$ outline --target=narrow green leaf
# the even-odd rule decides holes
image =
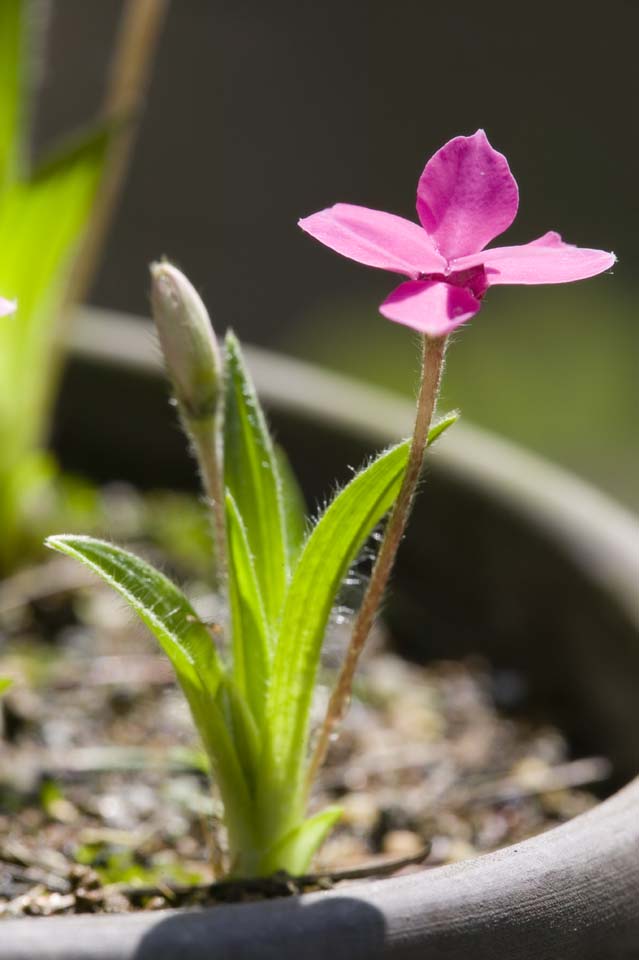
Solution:
[[[53,285],[59,270],[69,256],[88,218],[101,172],[108,144],[108,133],[103,130],[59,157],[32,178],[13,183],[0,197],[0,229],[3,236],[11,236],[12,243],[3,245],[0,255],[0,282],[18,301],[19,315],[30,315],[43,296]]]
[[[231,614],[233,658],[233,676],[239,692],[247,701],[257,722],[262,719],[271,657],[269,629],[266,620],[263,601],[244,523],[233,496],[228,492],[226,502],[227,531],[229,560],[228,579],[229,599]]]
[[[293,876],[302,876],[308,869],[313,857],[332,828],[342,815],[342,807],[332,806],[306,820],[290,831],[271,848],[260,865],[260,873],[267,875],[284,869]]]
[[[0,0],[0,189],[16,175],[19,159],[21,128],[22,124],[21,107],[23,79],[22,53],[26,0]]]
[[[285,452],[280,446],[276,444],[275,451],[282,487],[282,494],[286,532],[286,542],[290,571],[294,568],[302,548],[307,531],[306,506],[302,491]]]
[[[428,446],[432,445],[447,429],[459,420],[460,414],[458,411],[453,411],[443,417],[430,427],[428,438]]]
[[[308,538],[288,589],[277,642],[268,702],[268,721],[272,737],[272,759],[279,776],[293,790],[301,774],[306,745],[309,712],[321,647],[330,611],[343,579],[366,539],[394,502],[400,487],[407,460],[409,443],[405,442],[385,452],[352,479],[328,507]]]
[[[124,597],[156,638],[171,661],[181,682],[185,678],[213,698],[222,674],[222,668],[211,635],[181,591],[167,578],[144,560],[110,543],[85,536],[60,535],[49,537],[46,541],[47,546],[81,561]]]
[[[243,360],[239,343],[230,331],[226,339],[227,362],[226,367],[225,442],[224,454],[226,487],[231,493],[243,520],[269,625],[274,626],[279,618],[288,577],[288,552],[286,542],[286,529],[281,484],[273,446],[262,410]]]
[[[87,222],[100,179],[108,139],[104,134],[76,148],[68,157],[57,161],[32,180],[16,180],[0,196],[0,236],[12,238],[0,248],[0,288],[6,296],[18,299],[18,309],[12,323],[0,326],[0,422],[5,430],[15,430],[15,443],[31,444],[39,440],[49,384],[49,376],[56,335],[56,314],[64,294],[64,287],[72,257]]]
[[[154,635],[172,663],[219,782],[225,805],[225,819],[235,835],[250,836],[252,814],[250,792],[243,770],[243,758],[238,757],[232,731],[227,727],[226,718],[216,697],[220,683],[224,681],[224,673],[210,635],[181,591],[162,574],[140,558],[107,542],[83,536],[60,535],[47,538],[47,546],[76,559],[88,566],[124,598]]]
[[[256,779],[261,755],[259,730],[246,702],[237,690],[232,680],[224,676],[220,682],[216,696],[216,704],[219,709],[240,764],[250,795],[254,795],[256,787]]]

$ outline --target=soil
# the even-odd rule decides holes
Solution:
[[[284,876],[254,883],[213,883],[211,836],[223,847],[218,804],[208,785],[206,765],[169,665],[120,600],[70,561],[55,556],[49,563],[14,578],[0,591],[1,674],[13,676],[15,684],[0,702],[0,918],[85,912],[113,912],[278,895],[342,883],[360,876],[425,869],[475,856],[524,839],[584,812],[599,801],[591,787],[607,780],[610,764],[598,757],[574,758],[561,730],[517,715],[523,684],[518,676],[496,672],[480,658],[420,666],[404,662],[391,652],[388,638],[377,636],[359,671],[355,695],[339,739],[334,742],[313,798],[314,808],[337,802],[345,809],[342,820],[317,857],[312,876],[295,880]],[[349,614],[340,609],[334,618],[315,710],[319,718],[347,633]],[[201,584],[192,583],[189,591],[199,593],[201,611],[212,605]]]

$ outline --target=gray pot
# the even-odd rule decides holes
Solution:
[[[585,747],[604,752],[613,762],[618,792],[590,812],[527,842],[453,866],[286,900],[161,913],[10,921],[0,924],[0,957],[15,960],[166,960],[241,960],[278,958],[368,960],[379,957],[438,960],[621,960],[639,957],[639,780],[628,781],[639,771],[639,667],[636,520],[582,482],[482,431],[459,424],[432,455],[426,483],[396,570],[393,599],[386,611],[400,647],[408,656],[423,659],[482,651],[498,666],[525,671],[531,699]],[[91,312],[77,328],[76,353],[62,395],[55,443],[66,464],[102,479],[127,478],[148,486],[192,483],[192,470],[178,432],[167,427],[166,397],[145,324]],[[290,453],[311,502],[370,451],[410,431],[411,406],[395,397],[289,359],[251,349],[248,358],[279,438]]]

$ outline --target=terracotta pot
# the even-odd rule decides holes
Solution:
[[[527,842],[456,865],[296,898],[198,910],[9,921],[0,924],[0,957],[15,960],[169,960],[239,960],[281,958],[348,960],[387,958],[442,960],[621,960],[639,957],[639,779],[629,782],[639,769],[639,668],[636,519],[573,476],[480,430],[457,424],[431,458],[425,486],[400,557],[387,615],[402,652],[419,660],[482,651],[497,668],[524,673],[531,704],[569,732],[578,747],[602,752],[613,761],[615,794],[592,811]],[[77,328],[76,351],[61,399],[55,444],[65,463],[101,479],[125,478],[147,486],[192,484],[193,472],[178,431],[167,426],[166,396],[145,324],[92,311]],[[370,451],[410,431],[411,406],[401,399],[283,357],[251,349],[249,360],[278,436],[290,454],[311,502]]]

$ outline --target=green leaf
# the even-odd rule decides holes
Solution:
[[[2,455],[0,478],[0,513],[4,538],[0,561],[3,568],[9,568],[16,560],[30,517],[29,505],[15,495],[14,473],[42,447],[52,409],[51,394],[58,376],[61,347],[59,313],[68,301],[72,261],[86,227],[98,189],[114,124],[75,136],[34,174],[27,170],[31,76],[37,68],[43,34],[33,13],[40,5],[29,0],[0,0],[0,238],[0,290],[3,296],[18,299],[17,314],[0,326],[0,448]]]
[[[302,548],[308,528],[306,517],[306,506],[303,494],[286,454],[280,446],[276,444],[275,451],[282,487],[282,494],[284,510],[284,519],[286,531],[286,542],[290,571],[294,568]]]
[[[301,775],[306,745],[308,718],[323,637],[332,606],[343,579],[366,539],[393,504],[400,488],[408,457],[409,443],[405,442],[385,452],[354,477],[330,504],[308,538],[288,589],[277,643],[266,717],[273,737],[271,758],[280,779],[293,791]]]
[[[22,62],[23,44],[23,32],[26,9],[26,0],[0,0],[0,189],[16,175],[19,161],[20,141],[22,122],[21,111],[23,72]]]
[[[228,726],[223,705],[216,698],[220,683],[224,682],[224,673],[210,635],[181,591],[162,574],[140,558],[107,542],[83,536],[59,535],[47,538],[46,546],[75,558],[89,567],[124,598],[154,635],[169,658],[188,702],[197,728],[209,755],[223,795],[227,823],[234,836],[250,836],[252,822],[250,791],[243,770],[244,757],[238,757],[232,731]]]
[[[73,557],[86,565],[123,596],[156,638],[174,666],[179,682],[203,691],[211,698],[215,695],[223,671],[211,635],[180,590],[167,578],[144,560],[110,543],[85,536],[59,535],[46,539],[46,546]]]
[[[12,679],[5,677],[0,677],[0,697],[11,687],[13,682]]]
[[[256,721],[260,722],[263,714],[271,657],[269,629],[266,620],[263,601],[245,526],[233,496],[228,492],[226,500],[226,512],[229,561],[228,578],[229,600],[231,614],[233,657],[233,674],[238,690],[250,706]]]
[[[226,338],[227,361],[226,366],[225,440],[224,458],[225,468],[225,483],[236,504],[245,526],[247,538],[263,600],[267,621],[271,627],[277,623],[280,615],[288,577],[288,562],[287,535],[280,477],[271,439],[253,384],[245,367],[237,339],[230,331]]]
[[[259,731],[246,702],[238,692],[232,680],[224,676],[220,682],[216,696],[216,704],[219,709],[240,764],[249,793],[253,796],[255,792],[257,774],[261,752]]]
[[[453,411],[443,417],[430,427],[428,438],[428,446],[432,445],[447,429],[459,420],[460,414],[458,411]]]
[[[65,295],[65,283],[73,254],[88,220],[101,175],[108,139],[104,132],[100,137],[94,136],[32,179],[14,181],[0,195],[0,236],[12,239],[0,246],[0,289],[5,296],[18,299],[18,310],[11,322],[0,325],[0,428],[5,434],[4,441],[6,450],[8,432],[19,449],[39,441],[52,372],[52,358],[55,354],[57,312]]]
[[[30,317],[44,295],[59,282],[59,272],[67,261],[88,219],[99,180],[108,144],[108,133],[103,130],[99,135],[93,134],[66,154],[62,155],[33,177],[12,183],[0,196],[0,235],[11,238],[11,244],[3,244],[0,254],[0,287],[8,297],[18,297],[18,317]]]
[[[314,855],[343,812],[341,807],[332,806],[306,820],[291,830],[268,851],[260,865],[260,874],[267,875],[283,870],[294,876],[302,876],[308,869]]]

